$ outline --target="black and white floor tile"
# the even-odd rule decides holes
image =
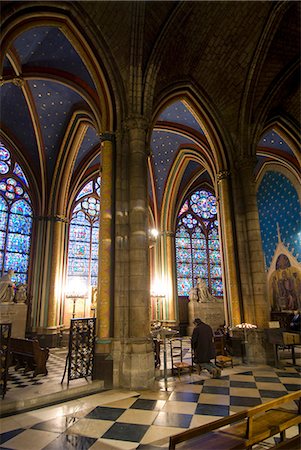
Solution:
[[[150,450],[168,448],[169,436],[193,427],[207,423],[236,412],[263,403],[301,388],[301,372],[297,367],[288,367],[281,369],[267,367],[253,367],[237,366],[233,368],[225,369],[220,379],[211,379],[207,373],[182,375],[180,379],[176,377],[169,377],[167,387],[163,381],[158,381],[158,390],[138,392],[114,389],[71,401],[23,413],[0,419],[0,449],[11,450],[88,450],[139,449]],[[265,443],[266,449],[280,438],[276,436]],[[292,428],[289,433],[297,433],[296,429]]]

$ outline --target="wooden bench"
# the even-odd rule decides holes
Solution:
[[[173,450],[176,448],[191,450],[197,449],[208,450],[230,450],[251,449],[253,445],[263,441],[268,438],[276,434],[280,433],[281,441],[285,440],[285,430],[297,424],[300,432],[301,416],[300,404],[301,390],[292,393],[274,400],[220,419],[216,421],[188,430],[170,437],[169,446],[169,450]],[[282,408],[283,404],[298,400],[298,404],[294,410]]]
[[[297,435],[293,437],[285,440],[274,446],[269,449],[270,450],[300,450],[301,446],[301,439],[300,435]]]
[[[46,363],[48,359],[49,355],[49,349],[40,347],[38,340],[32,339],[11,338],[10,343],[10,350],[13,360],[13,364],[16,363],[15,370],[23,367],[25,372],[33,370],[35,376],[39,374],[47,375],[48,372],[46,367]]]

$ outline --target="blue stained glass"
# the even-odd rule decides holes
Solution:
[[[15,163],[14,171],[13,171],[15,175],[17,175],[24,183],[28,188],[28,185],[29,187],[28,182],[22,169],[19,165],[18,163]]]
[[[11,208],[11,212],[13,213],[31,217],[33,216],[32,210],[29,204],[24,200],[19,200],[15,202],[14,202]]]
[[[70,233],[69,235],[70,241],[76,241],[74,240],[85,242],[89,242],[90,240],[90,226],[81,226],[71,223],[70,228]]]
[[[26,284],[27,282],[27,274],[25,273],[15,273],[14,277],[13,278],[14,283],[16,284],[23,283],[21,284]]]
[[[186,200],[181,209],[178,215],[178,217],[182,215],[183,213],[187,211],[189,206],[188,205],[188,200]]]
[[[208,268],[207,264],[196,264],[194,267],[194,273],[195,277],[197,277],[206,279],[206,283],[208,287],[207,277],[208,279]]]
[[[177,283],[178,291],[178,295],[181,296],[188,296],[189,294],[190,289],[192,288],[192,284],[191,279],[178,277]]]
[[[92,249],[91,256],[93,259],[97,259],[98,257],[98,248],[99,248],[98,244],[93,244],[92,242]]]
[[[217,228],[213,228],[210,232],[209,234],[209,238],[212,239],[219,239],[218,231]]]
[[[177,268],[178,272],[178,275],[183,277],[184,276],[191,278],[192,276],[191,264],[188,263],[178,262]]]
[[[82,211],[80,211],[75,214],[76,215],[72,218],[71,222],[72,224],[85,225],[90,226],[89,220],[87,218],[84,212]]]
[[[203,251],[201,251],[193,250],[193,256],[194,264],[197,263],[205,263],[207,260],[207,254]]]
[[[98,264],[94,262],[93,263],[91,267],[91,275],[95,277],[97,277],[98,273]]]
[[[187,249],[183,249],[177,248],[176,255],[178,260],[188,262],[190,262],[191,256],[191,252]]]
[[[74,275],[87,274],[87,265],[86,260],[82,259],[73,258],[69,258],[68,265],[68,275]]]
[[[213,279],[211,283],[212,283],[212,294],[215,296],[222,296],[223,294],[223,289],[222,280],[220,279]]]
[[[175,244],[176,244],[176,254],[177,276],[181,278],[191,278],[191,273],[185,274],[185,268],[184,263],[192,258],[193,272],[194,277],[199,276],[206,279],[210,290],[213,288],[211,282],[213,275],[217,278],[220,277],[219,281],[222,285],[220,245],[217,227],[218,227],[217,214],[217,204],[216,197],[210,192],[206,190],[196,190],[183,204],[178,219]],[[213,266],[211,269],[209,278],[208,270]],[[192,252],[190,258],[186,255]],[[185,254],[183,248],[187,249]],[[179,285],[179,289],[184,289]],[[209,251],[209,260],[208,257],[208,249]]]
[[[211,260],[214,264],[219,263],[220,265],[220,252],[218,251],[211,251],[209,252],[210,262]]]
[[[198,222],[197,221],[191,214],[187,214],[182,220],[185,225],[189,228],[191,229],[195,227],[196,226]]]
[[[208,246],[210,250],[218,250],[218,252],[220,247],[219,240],[215,239],[210,239],[208,242]]]
[[[0,249],[3,250],[4,250],[5,244],[6,233],[2,231],[0,233]]]
[[[8,229],[9,227],[9,232],[21,233],[26,235],[30,235],[31,233],[32,224],[32,220],[30,217],[22,216],[18,214],[10,214],[9,220],[9,224]]]
[[[71,241],[69,246],[72,256],[72,257],[79,258],[89,258],[90,251],[90,247],[89,243],[79,242],[75,241]]]
[[[177,247],[188,248],[190,248],[190,239],[185,237],[186,238],[178,238],[177,236],[176,241],[176,243]]]
[[[8,177],[2,177],[0,184],[0,224],[0,228],[3,232],[0,232],[0,245],[4,251],[1,255],[1,259],[0,263],[1,267],[4,259],[4,267],[0,268],[6,270],[13,269],[15,273],[13,280],[16,283],[27,283],[27,272],[29,263],[29,259],[33,212],[30,203],[30,199],[28,194],[24,189],[24,185],[29,187],[27,180],[21,167],[10,154],[8,150],[1,146],[0,149],[0,174],[9,173]],[[13,176],[9,171],[13,168]],[[4,200],[3,194],[8,200],[8,202]]]
[[[211,265],[210,269],[210,273],[212,278],[220,278],[222,275],[222,270],[220,265]]]
[[[0,211],[8,211],[8,205],[7,203],[1,195],[0,197]]]
[[[8,251],[19,252],[25,253],[29,253],[30,247],[30,236],[28,236],[20,234],[13,233],[9,233],[8,236],[7,242],[7,246],[6,247]]]
[[[0,160],[5,161],[9,159],[10,158],[10,154],[8,150],[4,147],[2,143],[0,143]]]
[[[9,167],[4,161],[0,161],[0,174],[4,174],[8,173],[9,169]]]
[[[0,230],[5,231],[6,231],[8,215],[6,212],[2,211],[0,211]]]
[[[5,259],[4,270],[6,273],[9,269],[13,269],[16,272],[27,272],[28,266],[28,255],[20,253],[18,253],[6,252]]]
[[[206,239],[192,239],[192,246],[193,248],[197,248],[201,250],[206,250]]]
[[[94,223],[92,229],[92,242],[97,243],[99,240],[99,223],[98,221]]]
[[[68,266],[68,285],[73,276],[81,276],[81,280],[85,282],[88,291],[91,285],[95,286],[97,285],[99,241],[99,218],[100,202],[99,198],[100,176],[97,179],[89,181],[80,191],[76,198],[76,203],[72,213],[73,214],[69,230]]]
[[[91,194],[93,191],[93,182],[91,181],[85,185],[79,193],[76,198],[76,200],[78,200],[86,195]]]

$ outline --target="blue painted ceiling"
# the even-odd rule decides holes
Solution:
[[[86,99],[93,97],[96,103],[98,98],[93,81],[85,64],[79,54],[61,30],[55,27],[45,26],[39,26],[22,33],[13,41],[8,49],[11,59],[18,68],[24,83],[22,87],[14,85],[14,79],[17,75],[14,71],[9,59],[5,56],[3,74],[5,84],[0,88],[1,102],[1,128],[4,133],[2,139],[5,143],[5,134],[29,162],[38,185],[45,174],[50,190],[50,183],[53,175],[59,152],[62,147],[67,128],[72,126],[74,113],[78,112],[82,117],[83,111],[93,119],[93,113]],[[81,163],[99,142],[95,131],[90,126],[83,140],[76,159],[77,168]],[[37,152],[39,141],[41,153]],[[43,167],[46,167],[43,175]]]
[[[185,104],[185,103],[181,101],[177,101],[168,106],[159,116],[158,119],[160,121],[166,121],[187,126],[203,134],[204,134],[199,122],[196,119],[192,113]]]

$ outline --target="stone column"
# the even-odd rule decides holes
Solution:
[[[150,317],[149,316],[150,287],[149,280],[149,249],[148,226],[148,207],[147,184],[147,162],[146,139],[147,122],[143,117],[135,116],[128,119],[129,147],[129,222],[129,246],[130,268],[129,282],[130,298],[130,316],[129,333],[130,337],[139,337],[146,336],[149,332]]]
[[[150,293],[149,268],[148,208],[146,134],[148,122],[141,116],[131,116],[127,121],[128,146],[129,152],[128,168],[129,230],[129,316],[128,334],[120,343],[120,383],[123,387],[134,388],[146,388],[152,386],[154,379],[154,358],[150,333]]]
[[[242,322],[242,310],[243,312],[241,293],[239,288],[240,282],[238,267],[237,254],[234,237],[235,235],[235,229],[233,213],[231,206],[230,177],[230,171],[220,171],[217,175],[218,193],[220,217],[220,231],[223,255],[224,277],[224,283],[226,288],[224,294],[225,312],[227,316],[227,321],[230,326],[236,325]]]
[[[177,314],[178,309],[177,298],[176,294],[177,290],[176,284],[175,263],[175,233],[171,231],[163,231],[163,249],[162,254],[166,256],[160,258],[162,259],[164,264],[163,273],[163,281],[165,288],[165,293],[166,297],[165,302],[165,321],[171,324],[175,324],[177,320],[178,312]]]
[[[255,179],[253,173],[256,162],[256,157],[245,157],[238,161],[238,169],[240,184],[242,191],[243,206],[245,221],[245,250],[247,253],[246,257],[249,265],[248,269],[249,275],[249,293],[245,292],[243,297],[245,322],[256,324],[260,328],[267,327],[267,323],[269,319],[269,307],[266,289],[266,278],[264,266],[264,260],[262,248],[259,219],[256,197]]]
[[[35,266],[33,270],[35,277],[35,284],[33,292],[33,309],[32,313],[33,319],[33,329],[40,337],[43,346],[57,346],[57,338],[62,326],[61,319],[61,312],[63,296],[63,284],[64,266],[66,250],[66,243],[67,219],[62,216],[56,215],[36,218],[37,222],[37,240],[36,255],[41,259],[35,259]]]
[[[113,188],[114,184],[113,169],[113,141],[114,135],[106,133],[102,137],[102,168],[100,194],[100,216],[99,239],[99,257],[98,280],[97,307],[97,335],[100,339],[107,338],[112,335],[111,330],[112,294],[113,296],[112,284],[113,280],[112,276],[113,264],[112,221],[113,209],[112,205],[113,201]]]

